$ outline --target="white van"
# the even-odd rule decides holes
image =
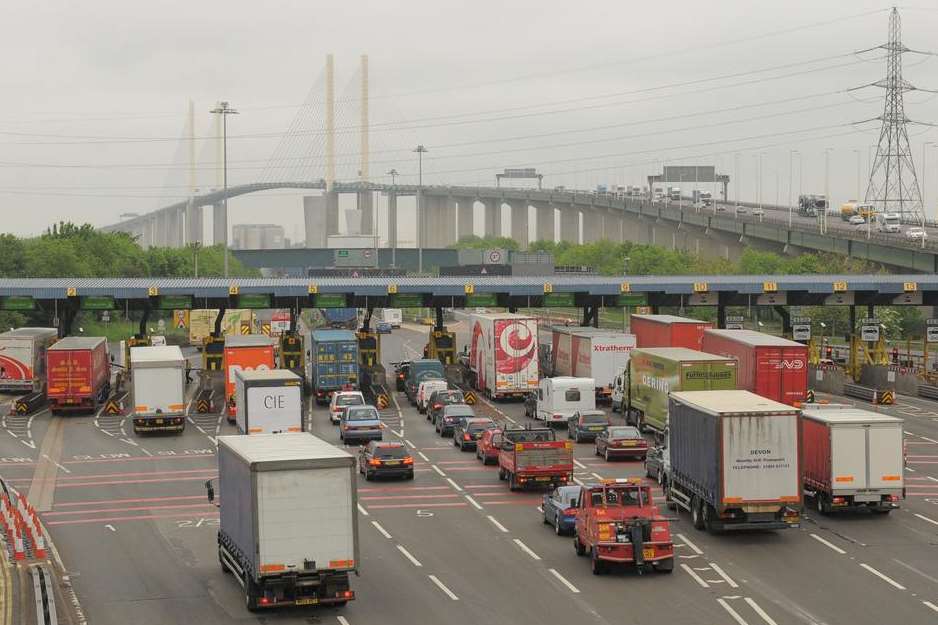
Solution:
[[[880,212],[875,214],[877,231],[888,233],[899,233],[901,229],[901,223],[899,213],[886,213]]]
[[[569,419],[576,411],[596,410],[595,391],[595,380],[591,378],[561,377],[543,378],[539,381],[534,416],[535,420],[542,420],[548,424],[560,423],[565,425]]]
[[[426,413],[429,399],[432,394],[437,391],[448,390],[448,384],[446,380],[438,379],[425,380],[419,383],[416,399],[416,403],[419,413],[423,414]]]
[[[612,384],[611,403],[613,412],[619,412],[624,404],[628,390],[627,372],[628,366],[622,368],[615,377]]]
[[[385,308],[381,310],[380,321],[387,323],[393,328],[400,328],[402,323],[402,310],[394,308]]]

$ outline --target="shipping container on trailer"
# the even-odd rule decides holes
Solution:
[[[702,340],[704,331],[712,327],[712,323],[689,318],[670,315],[639,315],[633,314],[630,318],[630,331],[636,336],[636,344],[638,348],[661,347],[682,347],[695,350],[701,350]]]
[[[235,390],[237,371],[262,370],[268,370],[276,368],[273,342],[271,338],[263,335],[230,335],[225,337],[224,358],[226,412],[228,421],[233,423],[236,417]]]
[[[311,387],[318,404],[323,405],[329,402],[332,393],[338,390],[357,390],[360,384],[359,371],[358,340],[354,332],[346,330],[329,330],[319,329],[311,331],[310,350]]]
[[[679,505],[691,512],[694,528],[713,530],[781,529],[801,526],[800,410],[744,390],[672,392],[670,396],[669,452],[670,464],[666,493],[670,503]]]
[[[302,379],[292,371],[279,369],[256,371],[236,371],[236,421],[239,431],[243,434],[264,434],[290,432],[300,432],[304,430],[304,419]]]
[[[70,411],[95,411],[98,405],[106,400],[110,392],[110,364],[106,339],[102,337],[65,337],[54,344],[47,349],[47,391],[50,408],[54,414]]]
[[[806,404],[803,409],[802,426],[803,480],[806,494],[811,497],[817,510],[824,515],[837,510],[868,509],[874,513],[885,514],[898,507],[905,495],[904,474],[905,469],[903,420],[886,414],[876,413],[846,405]]]
[[[133,427],[135,432],[175,431],[182,432],[185,427],[186,416],[185,381],[186,361],[179,346],[142,346],[130,348],[131,376],[132,383]]]
[[[248,611],[275,607],[324,605],[341,606],[356,597],[350,586],[350,573],[359,573],[359,552],[356,480],[356,460],[354,456],[308,433],[284,433],[218,437],[219,503],[218,558],[223,571],[232,573],[242,586]]]
[[[537,389],[539,374],[537,320],[532,317],[511,313],[501,313],[481,314],[477,313],[470,316],[471,337],[470,342],[469,367],[477,389],[496,399],[525,396]]]
[[[643,429],[647,427],[662,432],[668,427],[669,392],[681,391],[735,390],[737,386],[738,365],[737,360],[680,347],[672,348],[638,348],[632,351],[626,375],[628,391],[622,411],[626,416],[626,421]]]
[[[27,393],[40,390],[46,385],[46,351],[58,338],[57,328],[23,327],[0,333],[0,392]]]
[[[615,376],[627,366],[631,351],[636,347],[636,339],[634,335],[612,330],[586,327],[554,326],[552,330],[552,341],[551,352],[553,360],[553,375],[590,378],[595,379],[597,400],[610,400]]]
[[[747,390],[767,398],[791,405],[804,401],[807,389],[808,359],[807,346],[784,338],[749,330],[735,330],[707,329],[703,337],[703,352],[736,358],[739,364],[737,380],[737,388]]]

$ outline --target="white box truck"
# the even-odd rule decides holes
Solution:
[[[636,346],[636,337],[631,334],[605,329],[584,327],[556,326],[552,329],[552,339],[553,375],[594,378],[596,384],[595,391],[597,401],[611,401],[615,376],[627,366],[631,352]]]
[[[141,346],[130,348],[133,408],[133,427],[135,433],[150,432],[181,432],[185,429],[186,416],[185,379],[186,361],[179,346]]]
[[[394,328],[400,328],[401,326],[403,317],[401,309],[391,308],[385,308],[381,310],[379,321],[387,323]]]
[[[471,333],[469,359],[470,380],[474,388],[495,399],[511,397],[523,397],[537,390],[539,376],[537,320],[532,317],[511,313],[489,313],[485,314],[473,314],[470,318]]]
[[[42,390],[46,381],[46,349],[58,339],[58,331],[54,328],[23,327],[0,333],[0,392],[25,393]]]
[[[874,513],[885,514],[898,507],[905,494],[904,481],[904,460],[903,419],[843,405],[821,405],[805,404],[803,408],[802,425],[803,481],[806,494],[813,499],[816,508],[822,515],[841,510],[868,509]]]
[[[343,605],[356,597],[350,586],[349,573],[358,571],[360,559],[359,553],[355,456],[307,433],[218,436],[220,520],[218,535],[218,555],[222,570],[233,575],[243,588],[246,608],[250,611],[281,606]],[[214,498],[214,489],[209,481],[206,485],[210,502]]]
[[[267,434],[305,431],[304,406],[302,395],[302,379],[292,371],[280,369],[272,370],[236,370],[235,375],[236,424],[241,434]]]

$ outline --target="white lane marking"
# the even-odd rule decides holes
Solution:
[[[739,625],[749,625],[747,621],[737,612],[729,605],[727,601],[722,598],[718,598],[717,601],[731,616]]]
[[[703,588],[709,588],[709,586],[691,567],[686,564],[682,563],[680,566]]]
[[[455,490],[459,491],[463,491],[463,488],[461,487],[455,482],[450,478],[446,478],[446,480]]]
[[[520,549],[526,553],[535,560],[541,560],[540,556],[528,547],[524,542],[517,538],[513,539],[513,541]]]
[[[714,562],[710,562],[709,564],[714,571],[727,582],[730,587],[735,588],[739,587],[737,583],[733,580]]]
[[[434,575],[428,575],[428,578],[453,601],[458,601],[459,597],[454,593]]]
[[[58,468],[66,473],[71,473],[71,471],[58,462],[53,460],[48,454],[42,454],[42,457],[50,461]]]
[[[446,475],[436,464],[430,466],[441,476],[446,478]]]
[[[573,481],[577,484],[582,486],[584,483],[583,481],[576,477],[573,477]]]
[[[938,444],[938,440],[937,440],[923,436],[920,436],[920,438],[926,441],[933,443]]]
[[[391,432],[395,434],[397,437],[402,438],[404,437],[403,429],[399,431],[389,428]]]
[[[572,592],[577,594],[581,591],[576,587],[563,576],[554,568],[549,568],[548,570],[552,575]]]
[[[112,525],[110,524],[106,524],[105,527],[111,531],[114,532],[116,532],[116,528]]]
[[[697,545],[690,541],[687,537],[680,533],[675,534],[693,551],[698,555],[702,555],[703,551],[697,547]]]
[[[537,508],[538,512],[543,513],[544,511],[542,506],[537,506]]]
[[[937,478],[930,476],[926,476],[926,479],[936,482],[938,482],[938,478]]]
[[[405,443],[411,447],[412,448],[416,449],[416,445],[414,443],[407,439],[405,439]]]
[[[602,481],[604,478],[600,475],[597,473],[594,472],[590,474],[598,480]]]
[[[923,515],[918,513],[916,513],[913,515],[920,519],[935,525],[938,525],[938,521],[934,520]]]
[[[751,598],[747,597],[745,599],[746,603],[750,605],[755,612],[769,625],[777,625],[777,622],[773,619],[761,608],[756,601]]]
[[[905,467],[905,471],[910,472],[915,472],[915,469],[913,469],[909,467]]]
[[[339,615],[338,617],[337,615],[337,620],[340,624],[341,625],[350,625],[349,621],[343,616]]]
[[[146,449],[141,447],[141,451],[147,455],[152,457],[154,455]]]
[[[498,528],[501,532],[506,533],[510,531],[496,519],[491,515],[486,516],[490,522]]]
[[[397,544],[396,547],[414,566],[419,567],[423,567],[420,561],[416,559],[413,555],[402,546]]]
[[[816,534],[812,533],[809,535],[814,539],[828,547],[834,551],[842,555],[847,553],[842,549],[830,542]]]
[[[472,505],[477,509],[479,510],[483,510],[483,507],[474,499],[471,496],[467,495],[465,497],[470,503]]]
[[[587,468],[587,466],[575,458],[573,461],[574,463],[578,468],[585,469]]]
[[[371,521],[371,524],[387,539],[391,539],[392,537],[378,521]]]
[[[418,455],[426,462],[430,462],[429,458],[422,452],[418,451]]]
[[[938,606],[933,603],[929,601],[923,601],[923,604],[928,607],[932,610],[936,612],[938,612]]]
[[[357,504],[358,509],[360,513],[364,516],[369,516],[368,512],[361,504]]]
[[[871,566],[864,563],[860,563],[860,566],[888,583],[899,590],[906,590],[906,588],[894,580],[879,571]]]

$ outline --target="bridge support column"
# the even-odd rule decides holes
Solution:
[[[372,191],[363,191],[357,193],[357,207],[362,214],[361,223],[361,234],[370,235],[375,233],[374,204],[374,196]]]
[[[185,240],[186,244],[201,243],[203,239],[203,220],[202,207],[195,205],[194,201],[190,200],[185,210],[186,222],[186,227]]]
[[[511,238],[514,239],[522,250],[527,249],[529,241],[529,206],[527,200],[516,200],[509,204],[511,211]]]
[[[468,197],[461,197],[456,199],[457,207],[457,241],[463,238],[474,234],[474,198]]]
[[[227,221],[225,213],[225,207],[223,203],[213,204],[213,241],[214,245],[225,245],[227,241]]]
[[[325,209],[325,213],[326,235],[334,235],[339,233],[339,193],[332,191],[328,191],[323,194]]]
[[[591,243],[605,238],[603,231],[603,216],[601,212],[594,208],[586,208],[583,212],[583,243]]]
[[[574,206],[570,205],[560,210],[560,224],[561,228],[560,237],[561,241],[574,244],[578,244],[580,239],[579,232],[579,219],[580,213]]]
[[[554,242],[556,233],[555,228],[555,223],[554,208],[552,204],[537,204],[536,207],[536,240]]]
[[[387,197],[388,199],[387,206],[388,216],[387,218],[388,224],[387,245],[396,249],[398,242],[398,228],[397,199],[398,197],[396,193],[388,193]]]
[[[446,247],[454,242],[457,209],[455,201],[451,197],[424,196],[424,222],[427,235],[426,242],[426,247],[433,248],[439,248]]]
[[[305,245],[309,248],[327,248],[326,227],[325,201],[323,196],[303,196],[303,202],[305,237]]]
[[[624,215],[622,209],[614,208],[607,211],[604,217],[604,226],[603,231],[606,239],[620,243],[624,242],[625,238],[624,227]]]
[[[174,242],[173,247],[179,248],[184,247],[186,240],[186,208],[181,208],[173,211],[174,223]]]
[[[155,246],[156,218],[150,217],[144,222],[144,229],[143,246],[147,248]]]
[[[484,203],[484,237],[494,237],[501,236],[501,204],[500,200],[486,200]]]

